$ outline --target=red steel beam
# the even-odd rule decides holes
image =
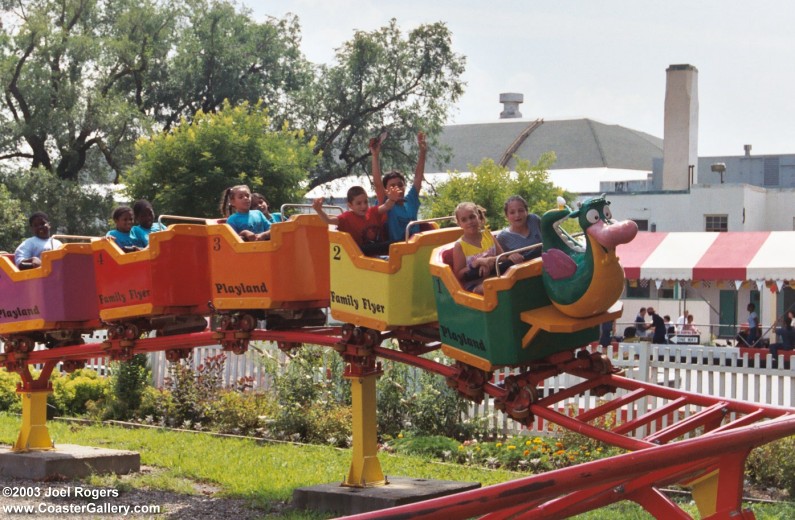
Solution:
[[[577,417],[580,421],[587,422],[595,418],[600,417],[627,404],[634,402],[646,396],[648,392],[644,389],[638,389],[621,396],[614,398],[602,405],[587,411],[580,413]]]
[[[433,361],[400,351],[376,346],[372,351],[379,357],[411,365],[444,377],[454,377],[458,372],[454,367],[441,364]]]
[[[64,346],[22,354],[12,352],[4,354],[6,361],[14,360],[28,364],[37,364],[49,361],[84,360],[93,358],[110,356],[112,352],[130,347],[132,353],[143,353],[174,349],[190,349],[201,346],[219,344],[218,332],[208,330],[203,332],[129,340],[111,340],[103,342]],[[225,336],[246,335],[244,339],[294,343],[315,344],[325,346],[332,346],[340,343],[339,328],[322,327],[317,329],[283,330],[256,330],[246,333],[231,330],[219,332]]]
[[[724,402],[718,402],[710,407],[706,407],[697,413],[691,415],[682,420],[668,426],[646,437],[645,440],[657,443],[666,443],[676,438],[694,430],[700,427],[705,427],[706,432],[713,428],[709,428],[705,426],[709,423],[718,423],[728,414],[728,410]]]
[[[559,425],[573,432],[582,434],[604,443],[629,450],[638,450],[654,446],[654,444],[617,434],[588,424],[551,409],[537,405],[533,405],[529,408],[531,413],[548,421]]]
[[[704,468],[712,466],[715,460],[732,452],[743,453],[752,448],[790,435],[795,434],[795,416],[791,415],[774,419],[763,423],[661,446],[657,446],[630,453],[528,477],[480,489],[389,509],[344,517],[348,520],[380,519],[385,520],[410,518],[414,520],[435,519],[443,516],[446,520],[465,519],[512,507],[520,503],[532,501],[542,498],[552,498],[575,491],[587,489],[597,483],[620,479],[628,481],[648,474],[653,471],[665,472],[667,468],[682,471],[682,461],[688,461],[686,471],[700,460]]]
[[[255,340],[269,341],[289,343],[296,343],[311,344],[325,346],[332,346],[340,343],[340,339],[341,329],[338,327],[319,327],[315,329],[307,328],[292,330],[266,330],[258,329],[251,332],[250,339]]]
[[[674,412],[688,403],[686,397],[682,397],[646,413],[636,418],[618,425],[610,431],[618,434],[625,434],[636,430],[656,420]]]
[[[681,397],[685,397],[692,403],[701,406],[707,407],[712,406],[716,402],[715,398],[709,396],[683,391],[630,379],[621,376],[613,375],[608,377],[609,384],[625,389],[632,390],[643,388],[647,389],[652,396],[673,400],[677,399]],[[750,414],[763,409],[766,417],[771,418],[791,414],[792,410],[787,408],[768,405],[762,406],[755,404],[736,400],[720,398],[720,401],[725,403],[729,409],[729,411],[740,412],[744,414]]]

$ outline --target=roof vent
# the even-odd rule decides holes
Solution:
[[[752,144],[745,144],[744,147],[745,156],[748,157],[752,156],[751,155]]]
[[[500,114],[500,119],[515,118],[521,118],[522,116],[518,106],[519,104],[523,103],[523,94],[519,93],[501,93],[499,99],[504,106],[503,110]]]

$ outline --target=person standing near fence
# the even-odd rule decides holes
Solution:
[[[615,334],[615,321],[609,321],[607,322],[603,322],[600,326],[600,345],[604,347],[611,345],[613,338]]]
[[[772,357],[772,364],[773,368],[778,368],[778,352],[781,350],[785,350],[789,351],[795,349],[795,311],[789,310],[782,319],[782,325],[777,331],[780,337],[780,342],[773,343],[769,347],[770,353]]]
[[[645,318],[647,311],[646,307],[641,307],[636,317],[634,322],[636,333],[638,337],[642,337],[646,336],[650,325],[646,323]]]
[[[687,318],[689,315],[689,311],[686,309],[684,309],[682,315],[677,318],[676,325],[676,331],[677,333],[681,332],[684,326],[687,322]]]
[[[694,326],[693,322],[694,318],[692,314],[687,316],[687,323],[682,327],[681,334],[689,334],[693,335],[695,334],[699,334],[699,330]]]
[[[756,314],[755,310],[756,308],[754,303],[749,303],[747,307],[747,311],[749,312],[748,319],[748,346],[753,347],[756,342],[758,338],[758,328],[759,324],[757,312]]]
[[[650,306],[646,311],[648,315],[650,315],[652,319],[653,334],[652,343],[657,344],[667,344],[666,333],[666,325],[662,317]]]

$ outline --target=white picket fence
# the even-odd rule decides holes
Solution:
[[[642,343],[624,343],[602,350],[611,360],[614,366],[624,369],[626,377],[699,394],[789,408],[795,407],[795,359],[787,369],[783,359],[779,359],[779,368],[772,368],[772,357],[758,352],[750,356],[733,347],[715,347],[696,345],[659,345]],[[248,378],[255,389],[266,391],[272,387],[272,377],[265,368],[263,360],[267,358],[277,361],[269,363],[278,369],[288,362],[289,356],[269,342],[252,342],[248,352],[242,355],[227,353],[222,380],[223,387],[233,387],[242,378]],[[472,404],[465,418],[483,420],[493,429],[509,434],[518,433],[526,429],[495,408],[493,399],[486,398],[483,402]],[[149,353],[153,386],[163,386],[169,365],[164,352]],[[586,395],[567,398],[556,405],[559,411],[589,410],[603,401]],[[221,346],[206,346],[193,349],[192,363],[194,368],[206,363],[208,357],[223,353]],[[564,374],[544,381],[544,388],[555,389],[570,388],[583,380],[575,376]],[[329,369],[338,354],[327,348],[323,353],[323,363],[314,376],[317,380],[328,377]],[[99,358],[88,360],[86,366],[103,375],[108,375],[108,359]],[[546,432],[550,426],[537,419],[530,431]],[[494,379],[497,383],[512,374],[512,370],[505,369],[495,373]],[[641,405],[648,409],[658,407],[665,403],[658,400],[651,400]],[[644,411],[631,408],[622,412],[629,418]],[[602,400],[620,396],[627,392],[619,389],[616,396],[605,396]],[[102,341],[103,337],[85,338],[89,341]],[[412,369],[417,376],[420,369]]]
[[[209,357],[226,354],[225,368],[222,377],[222,387],[234,387],[236,382],[245,377],[251,377],[253,388],[257,389],[266,390],[272,386],[272,378],[265,369],[262,360],[264,356],[275,357],[279,360],[279,367],[288,356],[279,350],[274,344],[262,342],[252,342],[248,352],[242,355],[224,352],[219,345],[194,348],[192,352],[191,364],[194,369],[207,362]],[[149,353],[149,363],[152,373],[152,385],[156,387],[163,387],[165,379],[169,376],[169,363],[166,359],[164,351]]]
[[[728,347],[669,345],[655,345],[643,342],[622,344],[604,350],[615,366],[624,368],[626,377],[699,394],[791,408],[795,402],[795,363],[788,369],[764,368],[771,366],[772,358],[768,355],[763,357],[758,353],[753,356],[741,355],[739,349]],[[288,357],[273,344],[264,342],[254,342],[251,349],[244,355],[227,354],[226,367],[223,380],[225,386],[232,386],[241,377],[252,376],[255,389],[267,390],[273,381],[263,368],[262,357],[267,355],[280,361],[279,367]],[[509,434],[522,432],[523,427],[495,408],[493,399],[484,399],[483,403],[471,405],[468,418],[484,418],[493,429]],[[600,401],[590,396],[576,396],[562,401],[557,405],[559,410],[587,410],[596,406]],[[154,386],[161,386],[168,371],[164,353],[150,354]],[[583,380],[567,373],[544,381],[544,387],[553,389],[568,388]],[[207,357],[221,353],[219,346],[194,349],[193,363],[195,367],[205,362]],[[328,367],[336,353],[328,349],[325,359],[326,366],[317,371],[316,378],[326,377]],[[495,372],[495,381],[499,381],[513,372],[507,369]],[[538,420],[531,429],[538,432],[545,431],[549,426]],[[663,403],[648,402],[645,406],[654,407]],[[642,411],[628,410],[629,417]],[[617,397],[625,392],[619,390]]]

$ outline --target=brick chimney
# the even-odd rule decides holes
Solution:
[[[685,190],[689,188],[690,166],[693,166],[693,183],[698,182],[698,71],[694,66],[686,64],[668,66],[667,71],[664,123],[662,190]]]

